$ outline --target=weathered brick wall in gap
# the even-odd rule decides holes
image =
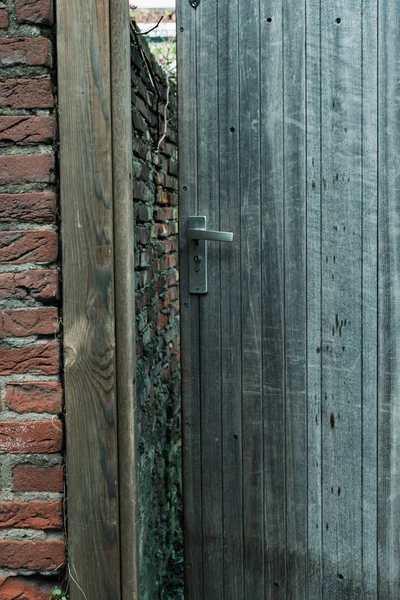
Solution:
[[[56,131],[54,81],[54,18],[52,0],[7,0],[0,3],[0,599],[24,598],[30,600],[47,600],[64,562],[63,515],[62,507],[63,489],[62,457],[63,431],[60,415],[62,410],[58,302],[58,236],[56,224],[56,200],[57,184],[55,163]]]
[[[141,524],[140,546],[142,593],[143,600],[161,599],[161,590],[168,586],[177,556],[182,553],[181,505],[182,487],[181,472],[180,369],[178,277],[178,240],[177,123],[175,86],[170,86],[170,104],[167,112],[168,126],[166,138],[159,144],[163,135],[168,82],[161,68],[154,60],[143,38],[132,35],[132,92],[134,200],[136,219],[136,299],[137,321],[137,361],[140,472],[139,493]]]

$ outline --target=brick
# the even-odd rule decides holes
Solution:
[[[20,528],[28,528],[45,530],[50,529],[61,529],[63,524],[62,509],[62,505],[60,501],[55,502],[33,501],[31,502],[0,502],[0,528],[7,528],[11,527]]]
[[[177,203],[177,196],[176,194],[172,194],[166,191],[161,188],[158,189],[157,198],[157,203],[163,205],[176,205]]]
[[[33,37],[17,37],[13,38],[0,38],[0,67],[9,67],[22,65],[25,66],[46,66],[51,67],[52,62],[51,47],[51,42],[47,38]]]
[[[161,313],[158,318],[158,322],[157,325],[158,329],[162,329],[168,324],[169,320],[169,319],[168,315]]]
[[[9,409],[19,413],[34,412],[41,413],[60,414],[62,407],[62,387],[60,383],[56,382],[24,382],[20,383],[9,383],[6,388],[5,403]]]
[[[45,570],[52,571],[58,569],[64,564],[65,558],[65,549],[64,542],[55,540],[51,541],[26,541],[0,540],[0,566],[13,569],[24,568],[31,570]]]
[[[64,480],[62,467],[39,468],[34,466],[18,465],[13,469],[13,489],[17,492],[58,492],[60,493],[64,491]]]
[[[176,285],[177,282],[179,278],[178,279],[178,275],[177,271],[172,271],[174,272],[169,273],[166,278],[166,283],[167,287],[169,287],[175,285]]]
[[[55,222],[56,197],[54,193],[50,192],[33,192],[35,193],[13,194],[0,194],[0,222],[25,222],[43,224]]]
[[[17,116],[0,116],[0,146],[17,145],[24,145],[44,143],[49,143],[55,138],[56,128],[55,117],[47,115],[32,116],[19,115]]]
[[[166,179],[167,175],[163,171],[159,171],[156,175],[156,184],[164,188],[166,187]]]
[[[148,206],[140,204],[136,204],[134,207],[135,211],[135,215],[137,220],[145,222],[146,221],[151,221],[152,219],[153,210],[151,206]]]
[[[156,221],[165,221],[178,218],[177,217],[177,212],[175,208],[163,208],[157,207],[154,212],[154,217]]]
[[[25,337],[31,335],[50,335],[54,334],[58,331],[59,325],[58,312],[56,308],[40,308],[38,309],[21,309],[7,310],[2,313],[3,319],[3,326],[4,336]]]
[[[58,246],[57,233],[54,231],[41,230],[43,231],[24,231],[8,232],[6,231],[0,232],[0,264],[20,264],[29,263],[46,264],[51,263],[57,260],[58,252]]]
[[[7,9],[3,8],[0,8],[0,29],[7,29],[9,24],[8,15],[8,13]]]
[[[49,108],[53,107],[54,103],[51,80],[49,76],[41,78],[22,79],[0,78],[0,107],[8,107],[16,109],[33,108]]]
[[[141,181],[134,181],[133,186],[133,195],[134,199],[139,201],[146,202],[152,202],[154,195],[151,189],[146,184]],[[152,219],[152,214],[151,212],[148,220]]]
[[[7,185],[27,183],[32,182],[47,183],[51,183],[55,181],[54,174],[54,157],[52,153],[46,153],[42,154],[33,154],[27,155],[23,154],[5,155],[0,156],[0,185]]]
[[[53,582],[46,582],[37,578],[27,577],[16,577],[0,578],[0,600],[48,600],[54,587]]]
[[[55,270],[30,270],[20,273],[0,273],[0,299],[16,299],[33,298],[36,300],[52,300],[58,298],[58,272]]]
[[[62,448],[62,441],[63,435],[62,426],[62,422],[58,420],[50,421],[26,422],[6,422],[0,423],[0,454],[10,453],[15,454],[38,453],[48,453],[59,452]]]
[[[162,242],[164,249],[164,253],[176,252],[178,248],[178,241],[175,239],[167,239]]]
[[[0,348],[0,375],[11,375],[29,373],[33,374],[54,375],[58,374],[59,370],[60,349],[58,341],[54,341],[46,344],[39,344],[32,346],[11,348],[3,347]]]
[[[178,288],[176,287],[172,287],[170,288],[169,288],[165,296],[163,304],[164,308],[168,308],[171,303],[177,299],[178,299]]]
[[[136,253],[136,266],[140,267],[141,268],[148,268],[151,262],[154,257],[154,252],[152,248],[151,248],[147,250],[143,250],[139,253]]]
[[[166,237],[172,234],[172,229],[171,225],[162,223],[161,223],[159,224],[158,225],[158,236],[161,237]]]
[[[53,0],[15,0],[16,15],[18,23],[30,23],[48,25],[52,25],[54,22]]]
[[[147,245],[150,243],[151,239],[151,229],[148,227],[139,227],[138,230],[138,243],[141,245]]]

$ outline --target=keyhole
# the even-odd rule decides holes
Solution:
[[[200,255],[196,255],[194,258],[195,266],[195,271],[196,273],[200,272],[201,268],[202,258]]]

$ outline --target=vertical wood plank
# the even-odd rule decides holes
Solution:
[[[282,0],[273,0],[261,4],[261,28],[260,51],[261,73],[261,162],[262,250],[263,254],[262,277],[263,300],[262,304],[263,320],[262,340],[263,350],[263,402],[264,502],[265,586],[264,597],[278,600],[286,597],[286,534],[285,395],[284,322],[284,288],[283,153],[283,67]]]
[[[321,155],[321,110],[322,106],[321,89],[321,0],[307,0],[306,29],[307,129],[307,379],[308,401],[308,564],[307,575],[308,597],[322,600],[322,492],[321,487],[322,465],[321,354],[321,313],[322,309],[321,300],[322,283],[321,278],[321,202],[322,198]]]
[[[378,269],[377,224],[378,200],[377,188],[378,178],[378,152],[377,133],[378,127],[377,112],[378,104],[377,71],[378,54],[377,39],[377,8],[378,4],[376,0],[363,0],[361,8],[362,22],[362,109],[363,113],[362,164],[362,450],[362,596],[364,600],[375,600],[378,594],[377,571],[378,562],[377,549],[377,380],[377,282]]]
[[[124,0],[110,0],[111,54],[111,81],[112,111],[114,226],[115,285],[119,292],[115,296],[116,330],[116,349],[119,481],[121,557],[121,591],[123,600],[139,600],[139,581],[137,475],[137,442],[136,365],[135,291],[134,278],[134,226],[132,192],[131,61],[129,3]]]
[[[223,482],[224,474],[222,466],[222,405],[221,388],[222,384],[221,343],[221,306],[220,243],[208,242],[208,293],[199,299],[200,307],[201,415],[202,425],[202,459],[203,547],[203,596],[212,600],[224,600],[223,586]],[[198,133],[197,176],[198,214],[207,216],[207,227],[218,231],[220,220],[219,176],[220,171],[218,83],[219,79],[218,56],[218,29],[219,23],[216,3],[202,2],[195,12],[199,23],[196,43],[197,65],[199,76],[197,96]]]
[[[400,175],[398,160],[400,137],[399,119],[400,77],[399,62],[400,40],[398,34],[400,23],[400,5],[396,2],[383,2],[379,0],[379,126],[379,214],[378,218],[379,240],[378,329],[379,334],[378,379],[378,529],[378,592],[380,600],[393,600],[397,597],[400,584],[400,536],[400,506],[399,502],[400,486],[400,374],[399,367],[400,293],[399,274],[400,270],[399,255],[400,242],[399,235],[400,230],[399,209]]]
[[[322,321],[323,467],[323,499],[324,597],[359,598],[361,593],[362,552],[361,507],[362,492],[361,433],[361,354],[362,350],[361,329],[361,226],[362,220],[361,181],[362,123],[361,100],[361,2],[348,3],[344,0],[336,0],[330,4],[322,3],[322,287]]]
[[[118,506],[117,420],[115,390],[115,326],[114,311],[112,149],[110,80],[110,20],[108,0],[71,0],[58,3],[57,33],[58,55],[58,79],[60,130],[61,216],[63,244],[63,286],[66,412],[68,469],[69,561],[71,572],[71,599],[82,598],[82,589],[86,596],[112,600],[120,598],[120,564]]]
[[[259,3],[239,0],[239,46],[241,51],[239,91],[240,99],[240,184],[241,206],[241,281],[242,303],[241,308],[242,338],[243,477],[244,525],[244,555],[245,599],[262,598],[264,593],[263,471],[263,411],[262,388],[262,298],[263,294],[261,276],[262,253],[261,242],[260,161],[260,15]]]
[[[188,257],[187,240],[185,234],[188,216],[198,214],[197,185],[197,91],[198,87],[196,33],[196,12],[188,2],[177,2],[178,82],[179,122],[180,230],[180,261],[181,283],[180,288],[181,310],[182,384],[183,462],[183,470],[185,553],[185,595],[190,600],[202,599],[203,589],[203,544],[202,521],[202,473],[201,418],[199,311],[199,298],[189,294]]]
[[[283,137],[284,183],[284,257],[285,365],[286,488],[286,574],[286,598],[299,600],[308,598],[306,586],[307,520],[307,413],[306,386],[306,331],[307,327],[306,308],[306,225],[305,145],[306,139],[305,66],[305,2],[283,1],[283,56],[284,72],[283,93],[284,125]]]
[[[244,600],[243,576],[243,513],[242,460],[242,409],[241,386],[241,302],[240,275],[240,237],[239,152],[239,65],[240,59],[239,36],[238,0],[220,0],[218,4],[219,104],[219,113],[220,175],[219,179],[220,217],[220,228],[224,231],[232,231],[234,235],[234,244],[221,244],[221,366],[222,372],[223,466],[223,485],[224,597],[233,600]]]

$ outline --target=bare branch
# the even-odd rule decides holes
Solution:
[[[162,143],[165,139],[167,135],[168,120],[167,116],[168,112],[170,93],[170,74],[171,73],[167,72],[167,91],[166,102],[164,108],[164,123],[163,134],[158,143],[157,147],[156,152],[159,152]]]
[[[161,22],[164,17],[165,16],[161,16],[159,20],[155,26],[149,30],[145,32],[138,32],[138,35],[146,35],[155,30],[159,26]]]

